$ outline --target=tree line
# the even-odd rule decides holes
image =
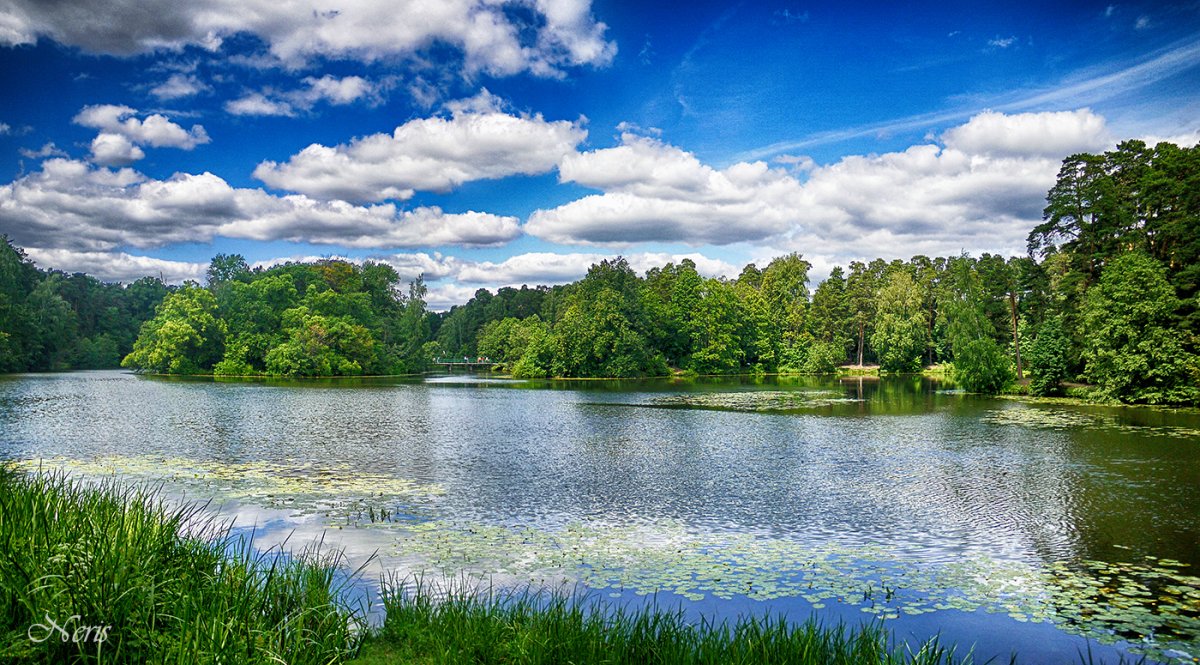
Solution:
[[[1084,384],[1098,396],[1127,402],[1196,403],[1200,398],[1197,328],[1200,314],[1200,149],[1127,141],[1108,153],[1069,156],[1048,195],[1043,222],[1028,235],[1028,255],[1013,258],[990,254],[849,262],[810,290],[811,265],[798,252],[776,258],[763,267],[747,264],[736,278],[706,278],[686,259],[637,274],[622,257],[592,265],[584,278],[567,285],[478,290],[472,300],[445,313],[428,312],[422,280],[405,285],[388,264],[329,260],[251,269],[242,256],[217,255],[210,265],[206,287],[192,282],[173,289],[149,277],[128,286],[102,284],[90,277],[39,271],[8,243],[0,260],[0,343],[5,371],[123,365],[141,371],[187,374],[313,376],[404,373],[426,371],[435,357],[487,357],[518,377],[651,377],[678,371],[705,374],[753,372],[829,373],[844,365],[879,365],[884,372],[914,372],[931,365],[946,365],[959,385],[974,392],[995,392],[1021,386],[1038,395],[1060,394],[1072,382]]]
[[[158,305],[172,289],[159,278],[145,277],[127,285],[105,283],[81,273],[69,274],[54,270],[40,270],[4,235],[0,244],[0,373],[81,369],[115,368],[132,349],[142,323],[152,318]]]

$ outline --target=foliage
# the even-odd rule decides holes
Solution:
[[[40,270],[5,238],[0,244],[0,372],[111,368],[119,366],[120,359],[130,351],[139,327],[154,314],[154,310],[169,289],[158,279],[143,278],[127,286],[104,283],[82,274],[67,275],[61,272]]]
[[[905,272],[894,272],[884,283],[877,294],[878,312],[871,338],[871,343],[878,353],[881,367],[884,371],[913,372],[920,369],[920,359],[925,347],[926,328],[921,293],[913,279]]]
[[[802,370],[806,374],[830,374],[835,373],[838,367],[844,359],[845,351],[843,347],[832,342],[814,342],[808,349]]]
[[[157,310],[155,317],[144,324],[132,352],[122,361],[122,366],[144,371],[172,374],[197,374],[211,367],[223,356],[226,327],[225,322],[217,317],[217,301],[209,291],[194,284],[189,284],[167,296]]]
[[[1061,394],[1062,383],[1067,377],[1068,357],[1070,342],[1067,337],[1060,317],[1050,317],[1038,328],[1037,335],[1028,353],[1029,369],[1031,374],[1030,393],[1036,396],[1052,396]]]
[[[1200,400],[1200,362],[1193,350],[1195,342],[1193,333],[1175,326],[1181,304],[1167,278],[1163,265],[1143,253],[1128,253],[1117,257],[1105,267],[1097,286],[1088,292],[1082,315],[1084,325],[1089,332],[1083,353],[1086,363],[1085,377],[1109,396],[1123,401],[1149,403],[1194,403]]]
[[[947,269],[946,301],[942,307],[947,321],[946,330],[953,357],[954,375],[956,383],[967,391],[988,394],[998,393],[1013,379],[1012,364],[996,339],[995,319],[987,314],[986,304],[997,299],[988,295],[977,264],[973,266],[969,257],[958,257],[950,262]]]
[[[966,391],[979,393],[992,394],[1000,393],[1012,379],[1013,375],[1011,363],[1002,349],[992,338],[981,337],[967,341],[955,347],[954,377],[957,384]]]
[[[499,321],[492,321],[484,325],[480,332],[478,346],[480,354],[511,370],[526,354],[531,345],[540,343],[549,333],[548,328],[536,314],[523,320],[508,317]],[[534,361],[531,355],[530,363]]]
[[[268,373],[285,376],[322,376],[362,374],[372,363],[375,343],[369,330],[348,316],[328,316],[314,313],[306,305],[286,311],[283,316],[283,327],[288,339],[267,353],[265,360]]]
[[[715,279],[708,279],[703,282],[700,298],[690,313],[688,328],[691,334],[691,352],[686,367],[699,374],[722,374],[735,372],[743,367],[744,354],[742,330],[747,318],[733,285]]]

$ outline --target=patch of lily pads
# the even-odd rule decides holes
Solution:
[[[412,568],[445,575],[522,580],[573,580],[615,596],[669,591],[689,600],[747,598],[759,600],[802,598],[818,610],[833,602],[854,606],[883,620],[947,610],[994,612],[1022,622],[1051,623],[1065,631],[1107,642],[1123,641],[1153,658],[1174,652],[1200,652],[1200,581],[1183,562],[1148,557],[1134,562],[1062,561],[1045,564],[974,556],[947,563],[930,563],[883,547],[817,543],[753,533],[699,531],[680,521],[575,522],[562,526],[481,523],[439,518],[433,500],[443,492],[440,486],[336,465],[282,462],[227,463],[141,455],[80,460],[61,458],[8,462],[12,466],[30,471],[57,468],[82,477],[111,477],[155,483],[189,494],[232,499],[328,519],[331,525],[391,530],[396,540],[391,554],[416,564]]]
[[[858,606],[861,610],[885,620],[945,610],[982,611],[1004,614],[1020,622],[1051,623],[1068,632],[1088,636],[1104,643],[1125,641],[1151,656],[1170,650],[1200,650],[1200,578],[1185,574],[1181,562],[1153,559],[1122,563],[1087,561],[1034,564],[977,556],[952,563],[934,564],[906,559],[882,547],[846,547],[735,533],[699,533],[680,523],[625,524],[573,523],[557,530],[435,520],[405,527],[393,554],[424,560],[429,571],[454,576],[466,573],[485,578],[499,576],[533,581],[567,576],[595,589],[643,595],[667,590],[690,600],[744,596],[758,601],[799,596],[819,610],[829,601]]]
[[[381,474],[370,473],[342,464],[315,464],[308,462],[246,462],[232,463],[146,455],[142,456],[112,456],[83,460],[63,457],[10,461],[9,466],[27,471],[59,470],[84,478],[118,477],[125,481],[158,484],[185,495],[234,500],[287,511],[292,516],[317,515],[344,523],[383,521],[408,517],[428,506],[443,490],[437,485]]]
[[[826,390],[794,391],[745,391],[698,393],[688,393],[654,398],[646,405],[651,406],[675,408],[690,408],[747,412],[792,412],[864,401],[860,399],[845,397],[842,392]]]
[[[1018,426],[1031,429],[1065,431],[1089,428],[1099,428],[1133,434],[1191,439],[1200,441],[1200,430],[1191,428],[1170,426],[1133,425],[1121,422],[1113,415],[1055,408],[1031,407],[993,409],[982,416],[981,420],[987,423],[1006,426]]]

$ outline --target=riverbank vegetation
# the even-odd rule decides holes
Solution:
[[[367,630],[362,609],[351,604],[335,573],[338,560],[312,552],[294,559],[275,552],[259,553],[201,514],[201,506],[168,507],[155,492],[113,483],[83,484],[46,471],[26,474],[0,466],[0,619],[0,659],[23,663],[133,663],[156,662],[221,663],[461,663],[605,662],[610,663],[952,663],[951,651],[931,642],[913,650],[895,645],[880,624],[826,628],[813,621],[794,626],[781,619],[742,618],[733,624],[689,624],[680,613],[652,607],[627,612],[569,596],[528,593],[484,593],[464,587],[445,595],[425,585],[385,587],[386,620],[378,630]]]
[[[26,475],[0,464],[0,661],[24,663],[331,663],[347,656],[364,626],[361,612],[347,604],[336,581],[339,561],[314,552],[294,559],[275,552],[259,552],[202,514],[202,506],[169,507],[155,492],[112,482],[86,485],[46,471]]]
[[[936,638],[916,647],[895,644],[880,623],[868,623],[852,629],[843,625],[823,626],[814,619],[798,625],[779,617],[743,617],[732,623],[689,623],[680,611],[671,611],[651,605],[635,609],[616,608],[582,598],[529,592],[482,592],[472,589],[452,589],[446,598],[438,598],[428,589],[418,585],[385,588],[386,618],[380,630],[367,639],[355,664],[425,663],[436,664],[568,663],[718,665],[785,663],[797,665],[907,664],[926,665],[971,662],[971,658],[955,658],[953,649],[939,646]]]
[[[621,257],[591,266],[584,278],[571,284],[478,291],[470,301],[445,313],[428,312],[422,279],[403,287],[395,270],[383,263],[330,260],[251,269],[240,255],[214,257],[205,287],[192,283],[170,290],[151,280],[124,287],[101,285],[86,277],[39,272],[8,245],[0,261],[0,344],[8,347],[6,371],[88,366],[89,349],[101,344],[107,365],[128,348],[122,365],[141,371],[188,374],[307,376],[410,373],[427,370],[434,358],[489,358],[517,377],[628,377],[666,375],[673,370],[699,374],[758,373],[833,373],[840,365],[877,366],[884,372],[919,372],[923,366],[943,365],[962,389],[992,394],[1018,385],[1035,395],[1058,395],[1067,381],[1086,384],[1095,398],[1131,403],[1184,404],[1200,402],[1200,194],[1200,149],[1127,141],[1111,152],[1068,157],[1047,199],[1043,222],[1028,235],[1028,255],[1008,258],[991,254],[848,263],[810,290],[810,265],[798,252],[744,268],[736,278],[705,278],[688,259],[637,273]],[[75,281],[119,301],[104,308],[66,292]],[[108,320],[120,320],[124,336],[110,331]],[[162,297],[151,318],[145,305]],[[140,323],[135,343],[127,329]]]

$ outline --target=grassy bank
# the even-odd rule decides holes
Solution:
[[[867,664],[968,662],[931,642],[914,651],[890,644],[889,634],[879,625],[823,627],[812,620],[799,626],[778,618],[743,618],[734,623],[691,625],[680,612],[651,607],[627,610],[580,598],[532,593],[480,593],[466,587],[442,595],[423,585],[385,585],[386,620],[379,628],[366,632],[361,611],[348,605],[335,580],[338,561],[312,553],[294,558],[254,550],[218,524],[201,517],[201,506],[170,507],[154,492],[113,483],[83,484],[54,473],[21,474],[0,466],[0,662],[35,663],[421,663],[728,663]]]
[[[366,639],[356,665],[383,665],[389,663],[450,664],[459,663],[564,663],[722,665],[781,663],[800,665],[916,664],[927,665],[968,662],[932,641],[915,650],[890,645],[889,633],[876,623],[854,628],[822,626],[813,619],[799,626],[781,618],[741,618],[733,623],[691,625],[681,613],[652,606],[629,610],[582,598],[526,592],[479,593],[469,589],[453,590],[441,601],[419,584],[385,589],[386,620],[381,628]]]
[[[335,580],[336,560],[313,556],[292,558],[257,552],[247,544],[232,540],[223,527],[200,516],[200,506],[169,507],[154,492],[115,484],[83,485],[58,474],[19,474],[0,465],[0,662],[41,663],[331,663],[343,658],[354,644],[362,616],[342,603]]]

